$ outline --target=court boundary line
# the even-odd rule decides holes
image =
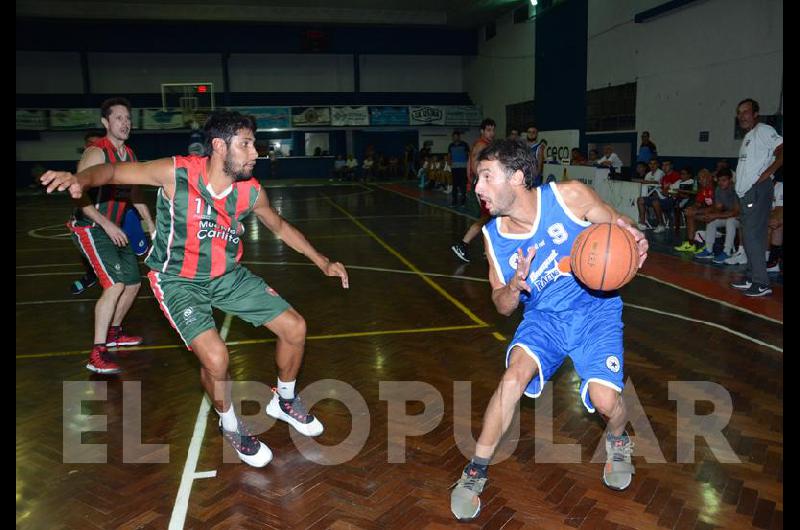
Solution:
[[[311,335],[306,337],[306,341],[319,340],[332,340],[375,336],[407,334],[433,333],[474,329],[480,329],[492,327],[488,324],[467,324],[465,325],[444,326],[427,328],[408,328],[404,329],[354,332],[335,334]],[[14,356],[18,360],[52,357],[59,357],[88,354],[88,350],[72,350],[59,352],[47,352],[35,354],[23,354]],[[184,344],[152,345],[125,347],[123,351],[141,351],[167,349],[179,349],[183,352],[187,351]],[[273,337],[262,339],[251,339],[225,342],[226,346],[235,346],[272,343],[277,339]]]
[[[395,190],[384,187],[384,185],[376,185],[375,187],[380,190],[395,194],[431,207],[446,211],[446,212],[464,217],[472,221],[479,219],[479,217],[474,217],[467,213],[463,212],[438,204]]]
[[[761,346],[767,347],[777,351],[783,353],[783,348],[765,342],[717,323],[693,318],[652,308],[647,307],[634,304],[623,303],[623,306],[673,317],[678,319],[707,325],[712,327],[717,328],[749,341]]]
[[[644,278],[723,306],[783,326],[784,322],[752,311],[748,309],[734,305],[726,301],[703,295],[686,288],[646,274],[640,273],[636,276]],[[420,273],[426,276],[456,279],[488,283],[486,278],[461,275],[454,275],[421,271],[417,272],[408,270],[352,265],[347,265],[349,269],[412,275],[416,275]],[[315,267],[314,263],[304,262],[277,262],[248,260],[240,262],[244,265],[289,266],[302,266]],[[97,301],[96,299],[72,299],[37,301],[16,302],[16,305],[32,305],[48,303],[70,303],[84,301]],[[60,264],[28,265],[16,266],[17,269],[28,269],[75,266],[79,264],[73,263]],[[16,277],[52,276],[63,275],[81,274],[82,271],[73,272],[22,274],[17,274]]]
[[[778,320],[768,316],[754,312],[745,308],[740,307],[719,299],[705,296],[680,286],[649,275],[638,273],[637,275],[663,284],[699,297],[707,300],[716,302],[722,305],[745,313],[769,321],[783,325],[783,321]],[[380,186],[376,186],[377,188],[387,192],[392,193],[413,201],[449,212],[453,214],[463,216],[473,220],[478,219],[469,215],[447,207],[429,202],[414,196]]]
[[[734,305],[729,302],[701,294],[681,286],[650,275],[638,273],[637,276],[645,278],[658,283],[672,287],[676,289],[696,296],[700,298],[718,303],[723,306],[743,312],[749,315],[761,318],[768,321],[782,325],[784,324],[784,322],[739,306]]]
[[[172,512],[168,528],[170,530],[176,530],[184,528],[186,516],[188,512],[188,503],[193,483],[196,479],[216,477],[216,470],[197,473],[196,469],[208,421],[208,417],[211,407],[211,403],[208,397],[204,392],[196,419],[181,480]],[[224,343],[229,332],[233,314],[227,312],[220,332],[220,336]]]
[[[345,209],[341,206],[335,203],[330,197],[326,197],[329,203],[335,208],[350,218],[352,222],[376,241],[382,247],[398,259],[426,283],[447,300],[453,304],[474,322],[480,324],[489,326],[461,302],[451,295],[434,281],[424,273],[409,260],[362,223],[355,218]]]

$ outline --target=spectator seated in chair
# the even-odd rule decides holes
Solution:
[[[637,199],[637,206],[639,213],[639,221],[637,226],[642,230],[652,229],[656,233],[662,232],[666,229],[664,225],[664,213],[672,211],[673,199],[666,194],[669,185],[665,185],[664,176],[664,172],[659,168],[657,159],[651,159],[648,165],[649,169],[643,180],[653,182],[653,184],[646,187],[643,191],[642,196]],[[652,208],[655,214],[655,218],[654,227],[647,219],[647,208]]]
[[[732,255],[736,230],[739,224],[739,202],[732,185],[732,178],[730,170],[724,169],[718,172],[718,183],[714,196],[714,203],[712,207],[705,210],[701,213],[695,215],[696,219],[706,223],[705,249],[693,257],[699,260],[710,260],[721,265]],[[717,230],[725,227],[725,239],[723,250],[718,253],[714,254],[714,246]]]
[[[356,174],[358,167],[358,160],[354,158],[352,154],[348,154],[347,159],[345,165],[345,178],[348,180],[355,180]]]
[[[679,180],[673,183],[669,187],[669,194],[674,200],[674,228],[676,236],[680,234],[682,216],[686,208],[693,202],[695,183],[693,173],[691,168],[687,166],[681,169],[679,173]]]
[[[698,243],[696,239],[696,222],[703,217],[714,204],[714,191],[713,178],[711,174],[707,169],[703,168],[698,172],[698,180],[699,186],[693,202],[685,207],[684,212],[686,220],[686,225],[687,233],[686,240],[680,245],[673,248],[680,252],[692,252],[696,254],[702,252],[705,246],[704,243]]]
[[[341,154],[338,154],[334,162],[333,173],[333,178],[334,178],[340,181],[344,178],[346,170],[346,162]]]

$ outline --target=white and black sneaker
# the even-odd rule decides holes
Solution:
[[[744,291],[751,288],[752,284],[751,280],[747,278],[743,278],[740,280],[734,281],[729,284],[732,288]]]
[[[237,417],[237,431],[228,431],[223,428],[221,418],[219,424],[219,429],[224,438],[235,450],[240,459],[247,464],[254,467],[264,467],[272,460],[273,454],[271,450],[254,435],[251,433],[242,419]]]
[[[273,398],[266,408],[266,414],[274,418],[287,422],[299,432],[304,435],[313,437],[322,434],[324,428],[320,421],[308,412],[298,395],[293,400],[285,400],[275,391]]]
[[[772,289],[768,286],[756,284],[752,284],[750,287],[742,292],[745,296],[754,297],[759,297],[768,295],[772,294]]]

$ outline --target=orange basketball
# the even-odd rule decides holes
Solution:
[[[579,234],[573,245],[570,257],[572,272],[584,285],[593,290],[612,291],[620,288],[631,281],[637,272],[639,254],[634,236],[628,231],[615,224],[602,223],[604,224],[594,224]]]

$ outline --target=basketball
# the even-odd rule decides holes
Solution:
[[[579,234],[573,245],[570,257],[572,272],[582,283],[592,290],[611,291],[616,290],[630,282],[637,272],[638,268],[639,253],[634,236],[628,231],[615,224],[604,223],[593,225]]]

